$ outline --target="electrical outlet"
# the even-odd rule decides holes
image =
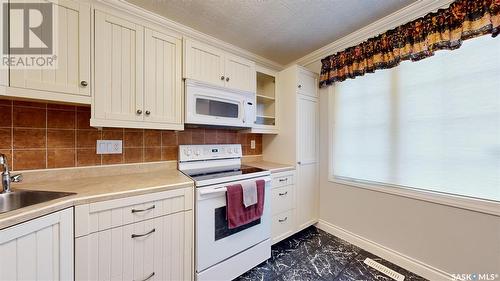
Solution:
[[[256,141],[255,140],[251,140],[250,147],[251,145],[251,149],[256,149]]]
[[[122,152],[122,140],[97,140],[97,154],[121,154]]]

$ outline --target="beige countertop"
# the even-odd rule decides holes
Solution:
[[[39,204],[33,205],[5,213],[0,214],[0,229],[4,228],[66,208],[78,205],[149,193],[189,187],[193,187],[193,182],[178,170],[174,163],[165,162],[147,164],[125,165],[102,167],[33,171],[28,171],[23,173],[25,180],[21,183],[11,185],[15,191],[24,189],[66,192],[72,192],[76,194]]]
[[[271,171],[271,173],[277,173],[295,170],[295,166],[286,164],[275,163],[257,159],[252,159],[247,162],[245,162],[245,164],[263,169]]]

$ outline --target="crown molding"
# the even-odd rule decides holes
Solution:
[[[370,38],[375,36],[425,15],[438,9],[447,6],[455,0],[418,0],[418,1],[407,6],[387,16],[349,34],[291,63],[286,66],[288,66],[296,64],[306,66],[317,62],[327,56],[343,50],[349,47],[354,46]]]
[[[256,62],[259,65],[276,70],[281,70],[285,67],[278,63],[253,53],[233,45],[211,36],[174,21],[155,13],[130,3],[124,0],[95,0],[96,3],[102,4],[117,10],[131,14],[144,20],[152,22],[177,32],[182,35],[216,47],[223,50]]]

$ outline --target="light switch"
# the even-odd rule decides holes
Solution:
[[[97,140],[97,154],[121,154],[122,152],[122,140]]]

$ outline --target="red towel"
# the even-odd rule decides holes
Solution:
[[[228,226],[229,229],[233,229],[259,219],[262,216],[264,208],[265,188],[265,181],[263,180],[256,181],[257,189],[257,204],[250,206],[246,209],[243,203],[243,195],[242,186],[238,184],[227,186],[226,199]]]

